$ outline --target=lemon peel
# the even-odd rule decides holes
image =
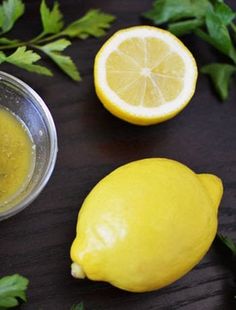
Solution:
[[[183,276],[197,264],[207,252],[215,236],[217,228],[217,211],[223,192],[222,182],[218,177],[208,174],[196,174],[186,166],[170,159],[156,158],[137,161],[127,164],[115,170],[100,181],[89,194],[85,200],[79,213],[76,237],[71,247],[72,273],[75,277],[81,278],[85,276],[92,280],[107,281],[115,286],[128,291],[137,292],[150,291],[161,288],[172,283]]]

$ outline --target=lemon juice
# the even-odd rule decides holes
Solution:
[[[25,190],[31,178],[35,163],[35,147],[29,131],[23,122],[14,114],[7,109],[0,106],[0,211],[5,209],[6,205],[18,195]]]

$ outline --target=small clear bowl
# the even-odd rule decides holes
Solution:
[[[46,105],[37,93],[25,83],[11,75],[0,71],[0,106],[5,107],[19,117],[29,130],[33,139],[36,149],[35,167],[30,180],[26,188],[4,206],[0,207],[0,221],[12,216],[26,208],[40,193],[46,185],[53,171],[55,164],[58,150],[57,141],[57,134],[53,119]]]

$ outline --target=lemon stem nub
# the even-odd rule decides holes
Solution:
[[[210,174],[199,174],[198,176],[206,189],[211,199],[216,210],[218,210],[219,205],[222,198],[223,192],[223,186],[222,182],[217,176]]]
[[[71,272],[72,276],[76,278],[83,279],[86,277],[85,273],[80,265],[76,263],[72,263],[71,268]]]

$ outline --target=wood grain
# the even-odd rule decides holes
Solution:
[[[68,22],[75,19],[89,9],[98,7],[117,16],[117,20],[107,36],[99,40],[76,41],[67,51],[75,60],[83,77],[83,82],[75,83],[69,80],[52,65],[56,76],[49,78],[30,74],[11,66],[2,65],[1,69],[17,76],[32,86],[43,98],[52,112],[58,130],[59,146],[58,160],[55,171],[47,187],[36,201],[27,209],[13,218],[0,223],[0,276],[18,272],[31,279],[28,294],[28,303],[20,308],[26,310],[69,310],[72,304],[83,300],[87,309],[100,310],[221,310],[235,309],[232,300],[233,277],[226,259],[215,244],[197,267],[183,278],[167,288],[152,293],[136,294],[124,292],[104,283],[97,283],[90,281],[76,281],[70,275],[70,264],[69,249],[75,233],[76,216],[83,200],[94,185],[109,172],[122,164],[138,159],[149,157],[168,157],[187,164],[197,172],[211,172],[223,178],[225,191],[219,214],[219,231],[236,239],[236,94],[234,82],[229,100],[224,104],[220,103],[213,93],[209,82],[206,77],[200,75],[196,93],[190,105],[176,118],[160,125],[144,128],[130,125],[115,118],[104,109],[95,95],[92,76],[94,56],[105,40],[118,29],[144,22],[139,18],[140,13],[151,7],[151,0],[95,0],[82,1],[70,0],[60,0],[61,6]],[[14,34],[26,38],[38,33],[40,29],[40,21],[38,15],[39,1],[27,0],[27,17],[21,20]],[[218,59],[219,55],[200,40],[189,36],[184,40],[198,61],[199,65]],[[227,1],[236,9],[235,0]],[[48,63],[44,58],[43,62]]]

